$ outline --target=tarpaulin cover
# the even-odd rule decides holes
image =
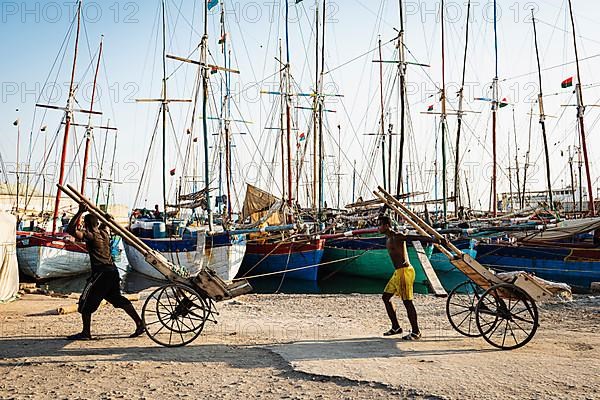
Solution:
[[[7,302],[15,299],[19,288],[19,276],[17,259],[16,254],[16,217],[6,212],[0,212],[0,302]]]
[[[588,233],[597,229],[600,229],[600,218],[583,218],[585,219],[573,220],[566,220],[558,223],[557,226],[549,229],[534,233],[528,233],[514,234],[520,242],[551,242],[564,241],[574,237],[576,235]]]

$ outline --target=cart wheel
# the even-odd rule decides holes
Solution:
[[[510,283],[503,283],[491,287],[483,294],[476,308],[476,323],[479,330],[486,341],[495,347],[506,350],[516,349],[528,343],[535,335],[538,325],[538,312],[535,302],[532,297],[523,290]]]
[[[468,280],[458,285],[452,290],[447,298],[446,305],[446,314],[451,325],[456,331],[465,336],[472,337],[477,337],[482,335],[477,328],[475,321],[475,311],[478,302],[484,292],[483,289],[470,280]]]
[[[173,283],[156,289],[147,299],[142,310],[142,316],[146,332],[151,339],[162,346],[171,347],[183,346],[195,340],[201,333],[210,314],[210,305],[194,289],[181,284]]]

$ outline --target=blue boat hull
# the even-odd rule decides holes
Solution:
[[[260,244],[256,243],[247,243],[246,251],[238,277],[252,277],[257,275],[272,274],[268,276],[313,281],[318,279],[319,264],[321,263],[324,251],[324,240],[319,240],[313,242],[300,244],[296,243],[287,244],[267,243]]]
[[[522,270],[548,280],[566,283],[575,288],[589,290],[591,283],[600,281],[600,249],[586,249],[563,247],[526,246],[516,246],[501,244],[478,244],[477,249],[477,261],[491,268],[502,271],[513,271]]]

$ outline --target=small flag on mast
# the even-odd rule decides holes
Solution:
[[[302,132],[299,136],[299,140],[300,142],[305,140],[306,137],[304,132]]]
[[[508,105],[509,105],[509,104],[506,97],[502,99],[499,103],[499,108],[502,108]]]
[[[569,77],[561,82],[561,88],[565,88],[570,87],[573,85],[573,77]]]
[[[216,6],[217,4],[218,6],[218,0],[208,0],[208,10],[210,10]]]
[[[176,169],[174,168],[169,171],[170,176],[174,176],[175,175]]]
[[[433,105],[429,105],[427,111],[430,112],[434,110],[434,105],[432,104]]]

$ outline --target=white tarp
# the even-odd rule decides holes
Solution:
[[[11,214],[4,212],[0,212],[0,302],[7,302],[15,299],[19,288],[19,276],[16,252],[16,218]]]

